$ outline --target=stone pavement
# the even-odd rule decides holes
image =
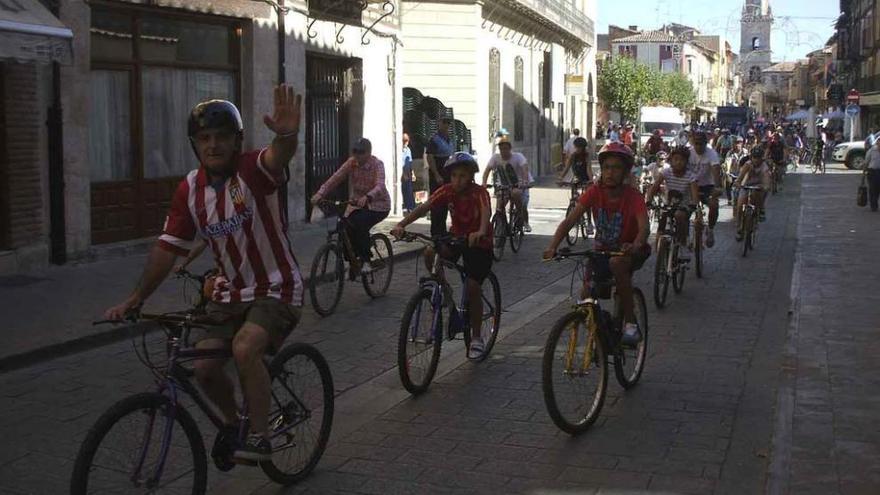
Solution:
[[[869,495],[880,493],[880,429],[876,420],[880,405],[880,293],[877,286],[880,276],[876,253],[880,244],[880,214],[854,205],[859,177],[857,173],[820,176],[803,175],[803,200],[800,204],[796,272],[791,291],[794,302],[794,317],[788,332],[783,367],[783,384],[779,392],[773,466],[770,483],[770,493],[824,494],[837,493]]]
[[[488,362],[476,365],[465,361],[461,342],[445,343],[440,371],[425,396],[412,399],[399,384],[394,366],[399,314],[416,281],[416,260],[398,264],[389,296],[371,302],[359,287],[346,286],[345,303],[336,315],[320,320],[310,310],[292,339],[315,343],[330,361],[337,392],[332,442],[314,474],[298,486],[284,489],[268,481],[260,470],[237,468],[226,475],[209,468],[210,493],[544,493],[563,491],[574,493],[879,493],[877,437],[870,413],[877,410],[876,345],[871,344],[871,305],[877,296],[864,297],[878,272],[867,264],[878,233],[869,223],[880,217],[854,208],[854,176],[793,177],[782,194],[773,197],[768,221],[762,225],[757,249],[743,260],[733,239],[728,208],[723,209],[715,247],[707,251],[705,279],[688,275],[683,294],[670,294],[667,308],[657,312],[649,296],[650,352],[641,384],[625,394],[612,378],[603,414],[589,432],[575,439],[558,431],[546,415],[541,394],[540,358],[547,330],[567,309],[570,265],[536,262],[553,224],[554,201],[540,205],[536,233],[526,238],[523,252],[496,264],[504,299],[501,338]],[[135,359],[127,341],[0,374],[0,493],[65,493],[76,448],[99,414],[120,397],[147,389],[150,376]],[[653,258],[636,279],[648,296]],[[197,413],[207,443],[214,437]],[[808,201],[801,203],[801,180]]]

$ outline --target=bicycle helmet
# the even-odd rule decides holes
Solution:
[[[663,160],[668,158],[668,153],[664,151],[659,151],[656,155],[657,160]]]
[[[586,149],[588,145],[588,143],[586,139],[581,137],[577,137],[573,142],[573,146],[577,148],[582,148]]]
[[[503,144],[506,144],[512,147],[512,143],[509,138],[508,134],[504,134],[497,139],[497,144],[499,147]]]
[[[235,133],[239,138],[243,138],[243,121],[240,112],[234,104],[226,100],[215,99],[202,102],[198,104],[192,109],[188,121],[188,137],[194,152],[198,159],[198,153],[195,143],[195,137],[200,131],[208,129],[225,129]]]
[[[445,172],[450,174],[457,166],[468,166],[471,173],[475,174],[479,171],[479,167],[475,158],[467,152],[456,152],[446,162],[443,167]]]
[[[603,146],[598,153],[598,158],[600,166],[605,159],[611,155],[616,155],[621,157],[629,170],[634,166],[635,161],[635,157],[631,149],[627,146],[618,142],[612,142]]]

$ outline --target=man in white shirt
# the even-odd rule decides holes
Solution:
[[[709,208],[709,225],[706,236],[706,246],[711,248],[714,244],[714,227],[718,220],[720,185],[721,161],[719,155],[708,146],[708,137],[705,132],[699,131],[694,134],[694,141],[690,153],[689,166],[697,177],[701,202]]]
[[[505,186],[510,188],[510,199],[517,205],[522,215],[524,232],[531,232],[527,210],[528,202],[528,187],[531,181],[527,160],[523,154],[512,151],[512,144],[506,134],[498,140],[499,153],[494,154],[490,159],[483,173],[482,186],[486,186],[490,172],[495,172],[493,182],[497,185]],[[506,207],[502,203],[501,208]],[[500,197],[497,191],[496,196]]]
[[[567,157],[571,155],[574,151],[574,142],[580,135],[580,129],[574,128],[570,137],[566,142],[563,147],[563,163],[567,163]]]

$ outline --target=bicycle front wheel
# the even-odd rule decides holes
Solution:
[[[510,227],[510,246],[513,253],[518,252],[523,242],[524,233],[523,222],[518,210],[511,208],[509,217],[511,220]]]
[[[742,221],[744,237],[742,256],[746,257],[752,246],[752,232],[754,228],[754,218],[752,210],[746,209],[742,214],[743,216]]]
[[[672,247],[672,263],[673,269],[672,280],[673,288],[676,294],[680,294],[682,292],[684,284],[686,272],[684,264],[681,261],[679,257],[679,251],[680,247],[677,244]]]
[[[322,316],[327,316],[333,313],[341,298],[344,282],[344,265],[341,252],[336,244],[328,243],[323,246],[315,256],[311,269],[309,283],[309,292],[312,305],[316,312]]]
[[[391,242],[388,237],[380,233],[376,233],[371,236],[371,254],[372,258],[369,262],[372,269],[370,273],[362,276],[362,283],[367,294],[374,299],[385,295],[390,284],[393,274],[393,251]]]
[[[427,390],[436,371],[439,360],[443,337],[439,329],[443,329],[443,320],[442,309],[432,303],[432,290],[427,287],[423,287],[410,298],[403,316],[399,333],[397,362],[400,379],[405,389],[414,395],[418,395]]]
[[[577,242],[579,230],[579,225],[575,224],[566,234],[566,241],[570,247]],[[567,209],[565,218],[567,218],[576,207],[576,204],[573,200],[569,205]]]
[[[282,485],[290,485],[303,479],[312,471],[319,461],[326,447],[331,432],[334,410],[334,387],[330,369],[325,359],[315,347],[302,343],[295,343],[284,348],[274,357],[269,365],[271,380],[271,397],[269,419],[269,436],[273,452],[272,461],[260,463],[261,467],[269,478]]]
[[[605,350],[600,336],[589,329],[589,323],[582,312],[574,311],[564,316],[555,323],[549,335],[545,346],[542,364],[542,384],[544,401],[549,415],[556,426],[568,433],[574,435],[584,432],[595,422],[603,406],[607,389],[607,363]]]
[[[694,226],[694,265],[697,278],[702,278],[703,274],[703,226],[699,223]]]
[[[173,405],[167,397],[157,393],[141,393],[119,401],[102,415],[86,436],[75,461],[70,490],[73,495],[93,493],[174,493],[200,495],[205,493],[207,478],[207,458],[199,430],[194,420],[184,408]]]
[[[614,362],[615,374],[618,382],[625,390],[633,387],[639,380],[644,368],[646,360],[649,331],[648,324],[647,307],[644,296],[640,289],[633,287],[633,294],[635,319],[643,338],[636,347],[621,346],[614,355]],[[623,315],[622,306],[618,304],[617,320],[623,323]]]
[[[668,244],[664,239],[660,239],[655,267],[653,290],[655,304],[658,309],[662,309],[665,305],[668,293],[669,277],[667,269],[669,253]]]
[[[501,212],[496,212],[492,220],[493,234],[493,257],[495,261],[501,261],[504,253],[505,246],[507,239],[507,223],[503,213]]]

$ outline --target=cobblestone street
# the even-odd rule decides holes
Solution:
[[[640,385],[625,393],[612,378],[602,415],[589,432],[574,438],[558,430],[549,419],[542,399],[540,362],[544,343],[551,324],[569,309],[570,263],[540,263],[540,254],[563,210],[565,195],[557,190],[536,190],[532,224],[535,229],[519,254],[509,253],[494,267],[502,286],[504,311],[500,339],[487,362],[467,363],[461,341],[444,344],[440,369],[427,393],[412,399],[399,383],[396,368],[396,338],[405,301],[416,287],[416,260],[411,257],[398,262],[389,296],[371,302],[359,285],[349,284],[336,314],[321,320],[310,309],[290,340],[314,343],[330,362],[337,393],[332,442],[314,473],[301,484],[285,489],[270,482],[259,469],[239,467],[224,475],[209,464],[209,493],[547,493],[558,490],[579,493],[667,492],[672,493],[876,493],[880,489],[879,442],[871,422],[879,387],[872,358],[876,297],[861,298],[876,278],[869,255],[857,246],[878,241],[871,214],[852,206],[857,177],[845,174],[791,176],[781,194],[773,197],[754,252],[744,259],[733,236],[729,207],[723,207],[714,248],[707,250],[703,280],[689,272],[682,295],[671,293],[665,309],[657,311],[650,296],[654,257],[635,278],[648,300],[650,337],[647,364]],[[150,388],[150,378],[127,340],[0,374],[0,437],[0,493],[66,493],[77,448],[97,416],[118,399]],[[206,419],[196,414],[208,448],[214,436]],[[842,266],[840,255],[855,261]]]

